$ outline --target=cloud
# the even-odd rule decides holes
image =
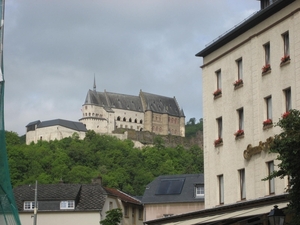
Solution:
[[[97,82],[97,90],[127,94],[138,95],[140,89],[147,92],[171,97],[175,96],[186,115],[186,121],[193,117],[200,119],[202,115],[202,103],[201,64],[203,59],[194,57],[208,43],[239,22],[259,8],[257,1],[249,0],[216,0],[212,1],[196,0],[183,1],[175,0],[132,0],[128,1],[106,0],[63,0],[40,1],[36,0],[11,0],[6,2],[5,15],[4,59],[6,87],[5,91],[5,118],[6,130],[12,130],[23,136],[25,132],[25,127],[30,121],[62,118],[76,121],[81,118],[81,107],[84,102],[87,91],[93,87],[94,74]]]

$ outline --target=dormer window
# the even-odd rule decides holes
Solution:
[[[74,200],[70,200],[66,201],[61,201],[60,204],[60,209],[74,209],[75,208],[75,204]]]
[[[33,210],[35,207],[35,202],[33,201],[25,201],[24,204],[24,210]]]
[[[196,185],[195,188],[195,195],[196,199],[198,197],[204,197],[204,185]]]

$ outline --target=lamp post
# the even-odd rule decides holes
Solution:
[[[37,203],[37,179],[36,181],[35,188],[35,192],[34,207],[34,216],[32,217],[34,217],[33,221],[33,225],[37,225],[37,212],[38,208]]]
[[[274,209],[271,210],[268,216],[270,224],[273,225],[284,225],[285,219],[285,215],[281,209],[278,209],[278,206],[276,205],[275,204]]]

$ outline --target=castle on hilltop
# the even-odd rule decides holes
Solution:
[[[94,82],[94,86],[93,90],[89,90],[82,108],[82,117],[79,121],[83,123],[88,130],[93,130],[97,133],[111,133],[117,129],[132,129],[138,131],[149,131],[161,135],[166,135],[185,136],[185,116],[183,111],[179,106],[175,97],[172,98],[143,92],[141,89],[138,96],[129,95],[109,92],[105,91],[101,92],[96,91],[96,86]]]
[[[139,96],[135,96],[108,92],[100,92],[96,91],[95,80],[93,90],[89,90],[82,108],[82,118],[77,122],[60,119],[56,119],[47,121],[41,121],[39,120],[31,122],[26,126],[26,143],[28,144],[42,140],[48,141],[57,139],[58,140],[71,136],[76,132],[80,139],[84,138],[87,130],[93,130],[97,133],[104,134],[111,134],[115,131],[121,129],[139,131],[148,131],[160,135],[171,135],[185,137],[185,116],[183,111],[179,106],[175,97],[172,98],[148,93],[144,92],[140,90]],[[121,139],[126,138],[120,136]]]

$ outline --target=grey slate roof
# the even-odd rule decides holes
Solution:
[[[105,92],[98,92],[94,90],[89,90],[86,97],[84,104],[91,104],[103,107],[107,111],[113,111],[113,109],[120,109],[141,112],[150,111],[158,113],[167,114],[180,117],[184,117],[184,112],[180,108],[176,99],[174,98],[167,97],[140,91],[139,96],[135,96],[116,93],[109,92],[103,91]]]
[[[74,211],[88,211],[101,210],[105,202],[106,192],[101,185],[97,184],[62,184],[38,184],[37,191],[37,197],[40,211],[46,210],[47,211],[60,211],[59,206],[60,201],[73,200],[77,203],[76,204]],[[34,201],[34,192],[35,185],[23,185],[18,187],[14,188],[14,194],[17,206],[19,211],[23,211],[23,205],[24,201]]]
[[[143,204],[169,203],[190,202],[204,202],[204,197],[202,198],[196,198],[195,195],[195,185],[204,185],[204,175],[202,174],[183,174],[181,175],[167,175],[159,176],[146,186],[146,189],[143,196],[142,201]],[[181,191],[180,194],[157,194],[157,191],[162,180],[167,180],[169,179],[173,180],[180,179],[184,179],[184,183]]]
[[[71,121],[60,119],[53,119],[55,120],[50,120],[41,122],[40,120],[29,123],[26,127],[37,124],[37,128],[41,128],[46,127],[55,126],[59,125],[73,130],[86,132],[87,130],[83,123],[79,122]]]

